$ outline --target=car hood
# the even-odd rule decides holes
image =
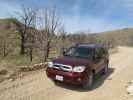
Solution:
[[[67,65],[76,66],[87,66],[91,65],[91,61],[87,59],[79,58],[73,57],[69,57],[65,56],[65,57],[58,58],[53,60],[53,63],[63,64]]]

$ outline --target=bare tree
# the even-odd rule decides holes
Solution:
[[[44,16],[39,17],[39,20],[40,18],[39,24],[41,24],[40,22],[44,23],[41,25],[39,26],[41,26],[41,30],[37,36],[38,36],[38,38],[37,42],[39,42],[39,46],[41,50],[42,52],[43,50],[43,61],[45,62],[49,56],[50,49],[51,47],[51,43],[53,42],[53,38],[54,38],[58,28],[60,24],[60,21],[58,16],[57,15],[56,9],[52,8],[54,9],[46,9],[42,12],[40,13]]]
[[[56,33],[58,33],[57,36],[57,42],[58,40],[57,45],[57,49],[59,49],[59,52],[61,56],[65,48],[65,46],[68,44],[66,42],[67,34],[64,28],[64,26],[63,26],[61,27],[60,27],[59,31]]]
[[[14,40],[12,37],[13,36],[8,33],[3,33],[5,34],[1,34],[0,37],[0,55],[2,55],[2,57],[6,57],[8,55],[12,53],[10,52],[13,52],[15,46],[13,45],[15,45]]]
[[[7,42],[4,36],[0,36],[0,51],[1,51],[0,53],[4,58],[7,54]]]
[[[29,28],[29,32],[27,37],[26,46],[27,51],[30,58],[31,63],[33,59],[33,53],[35,42],[35,36],[36,30],[31,28],[30,30]]]
[[[29,35],[29,28],[33,27],[34,23],[33,25],[35,18],[36,14],[36,10],[29,8],[27,8],[23,6],[20,12],[17,12],[18,18],[17,16],[18,21],[19,19],[21,23],[22,21],[22,25],[19,25],[19,27],[17,27],[18,32],[20,33],[21,41],[21,45],[20,54],[22,54],[22,55],[26,53],[26,44],[27,40],[26,42],[28,35],[29,37],[28,33]]]

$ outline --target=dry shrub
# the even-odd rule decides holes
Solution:
[[[5,69],[1,70],[0,71],[0,75],[5,75],[9,72]]]
[[[35,64],[32,66],[25,66],[21,67],[19,71],[22,72],[34,71],[37,70],[45,68],[43,69],[45,69],[47,64],[45,63],[41,63],[39,64]]]
[[[22,72],[32,71],[31,70],[31,68],[26,66],[22,67],[21,67],[19,71]]]

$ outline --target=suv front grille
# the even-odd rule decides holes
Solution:
[[[61,70],[70,72],[71,70],[72,72],[72,66],[68,65],[60,64],[55,64],[54,63],[53,68]]]

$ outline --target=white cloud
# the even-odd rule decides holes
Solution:
[[[130,25],[128,26],[120,23],[116,23],[118,24],[111,22],[113,21],[109,21],[103,18],[91,17],[86,16],[82,17],[75,18],[75,16],[67,16],[63,18],[65,20],[63,20],[65,24],[66,31],[70,32],[71,33],[81,31],[89,32],[94,33],[102,32],[107,31],[118,29],[129,27],[130,27]]]
[[[75,3],[75,4],[72,8],[73,12],[74,12],[73,16],[69,15],[64,17],[64,22],[66,26],[66,30],[70,32],[82,31],[86,31],[90,30],[92,32],[99,32],[108,31],[112,30],[119,29],[127,27],[132,27],[133,25],[129,22],[126,20],[129,20],[132,16],[133,18],[133,0],[109,0],[111,1],[106,0],[102,0],[100,1],[101,3],[106,5],[107,8],[102,11],[102,16],[98,16],[92,17],[91,15],[83,16],[79,14],[79,12],[81,4],[80,0],[79,1]],[[120,17],[121,19],[119,19],[118,15],[122,15],[126,16],[126,19],[122,19],[125,18],[122,16]],[[114,17],[115,15],[117,16],[111,19],[110,20],[110,16],[111,18],[113,14]],[[127,21],[127,23],[123,23],[126,22]],[[96,6],[98,6],[97,4]],[[97,10],[98,12],[98,9]]]

